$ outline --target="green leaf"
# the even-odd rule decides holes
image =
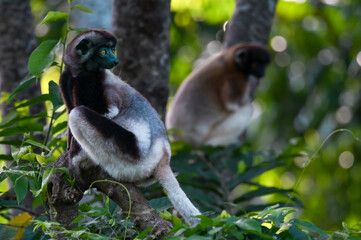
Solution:
[[[76,8],[81,11],[89,13],[93,13],[94,11],[84,6],[80,5],[75,5],[72,7]]]
[[[214,238],[210,237],[197,235],[193,235],[187,238],[189,240],[211,240]]]
[[[260,222],[254,219],[250,219],[242,218],[243,219],[239,219],[235,224],[243,230],[247,231],[256,232],[262,233],[262,230]]]
[[[16,239],[16,236],[19,230],[15,228],[12,228],[6,227],[2,225],[0,225],[1,229],[0,227],[1,238],[4,240]]]
[[[235,178],[231,180],[229,184],[232,189],[241,183],[246,182],[250,179],[253,179],[258,176],[269,170],[273,169],[282,165],[284,163],[278,162],[273,162],[269,163],[261,164],[261,166],[257,166],[250,169],[239,175]]]
[[[11,103],[11,102],[16,95],[21,91],[25,89],[29,86],[34,82],[35,82],[36,78],[35,77],[31,75],[32,76],[27,76],[20,84],[10,95],[6,102],[7,102],[7,104]]]
[[[71,178],[71,176],[69,171],[66,167],[62,167],[60,168],[56,168],[56,172],[64,172],[62,173],[66,174],[66,175],[70,180]]]
[[[50,149],[41,143],[34,140],[29,139],[24,142],[32,145],[35,146],[36,146],[40,148],[44,149],[48,151],[50,151]]]
[[[91,206],[90,205],[86,203],[87,204],[83,204],[79,205],[79,210],[82,212],[89,212],[91,210]]]
[[[213,235],[218,232],[222,230],[224,228],[220,227],[213,227],[209,232],[208,230],[208,234]]]
[[[35,159],[36,155],[35,153],[28,153],[22,156],[21,157],[22,160],[30,161],[31,162]]]
[[[36,156],[35,156],[38,163],[42,165],[46,165],[47,163],[47,159],[44,159],[46,158],[40,155],[36,154]]]
[[[69,15],[68,13],[65,13],[57,11],[49,11],[45,18],[41,21],[41,25],[45,23],[54,21],[62,19],[66,19],[70,16]]]
[[[236,237],[237,240],[243,240],[244,238],[244,236],[242,232],[237,229],[231,229],[230,232],[231,235],[232,233],[232,236]]]
[[[18,163],[19,162],[23,152],[28,153],[28,148],[24,148],[20,147],[21,148],[16,148],[15,146],[11,146],[11,154],[16,163]]]
[[[245,172],[245,171],[247,168],[247,166],[244,161],[239,161],[238,166],[238,173],[240,174],[244,172]]]
[[[14,121],[14,120],[19,118],[19,113],[15,111],[12,111],[10,112],[5,116],[1,119],[0,127],[2,127],[13,121]]]
[[[3,128],[8,127],[15,124],[16,123],[18,123],[22,121],[27,121],[27,123],[29,119],[32,119],[43,118],[47,117],[47,113],[45,111],[38,114],[29,116],[21,117],[17,116],[16,118],[11,120],[7,122],[3,122],[0,124],[0,128]],[[6,144],[5,142],[4,144]]]
[[[90,29],[86,28],[77,28],[69,27],[70,32],[71,31],[74,31],[78,34],[80,34]]]
[[[42,192],[46,191],[47,187],[47,184],[51,176],[56,170],[55,168],[51,168],[53,169],[48,169],[44,172],[42,181],[41,188],[37,191],[31,191],[34,193],[34,197],[35,197],[39,196]]]
[[[14,200],[5,200],[1,199],[0,202],[0,206],[8,206],[6,207],[17,205],[17,202]]]
[[[59,87],[54,81],[50,81],[49,84],[49,96],[53,106],[53,111],[55,111],[60,108],[63,104],[63,102],[59,88]]]
[[[349,240],[361,240],[361,237],[354,236],[350,236],[346,239]]]
[[[296,226],[294,225],[292,225],[289,229],[289,233],[292,237],[293,240],[305,240],[309,239],[306,233],[304,232]]]
[[[175,217],[173,214],[172,219],[173,226],[181,226],[182,224],[182,220],[176,216]]]
[[[55,126],[54,127],[52,130],[52,134],[54,135],[60,131],[65,130],[67,127],[68,122],[66,121],[60,123]]]
[[[295,212],[295,209],[290,207],[279,207],[280,204],[278,204],[268,207],[261,212],[257,214],[258,218],[264,218],[272,221],[275,227],[280,227],[282,226],[284,222],[284,218],[289,214]]]
[[[322,236],[325,236],[326,234],[325,232],[313,224],[314,223],[303,221],[298,219],[294,219],[289,222],[292,223],[299,227],[300,227],[308,231],[308,232],[317,233]]]
[[[56,120],[57,119],[65,113],[67,112],[67,110],[65,107],[64,110],[59,112],[55,112],[54,115],[54,120]]]
[[[26,125],[13,127],[4,129],[5,130],[0,131],[0,136],[7,136],[20,134],[29,133],[27,132],[43,131],[43,125],[39,123],[30,123]]]
[[[13,178],[15,181],[17,177],[21,176],[25,176],[29,178],[34,178],[35,176],[35,172],[33,171],[17,170],[12,169],[8,169],[6,170],[2,170],[3,174],[4,173],[11,179]]]
[[[81,215],[79,216],[72,221],[72,224],[78,223],[78,222],[84,218],[84,217],[85,216]]]
[[[26,196],[28,192],[28,182],[25,176],[21,176],[16,180],[14,188],[16,195],[18,203],[20,203]]]
[[[159,212],[159,215],[163,218],[167,220],[171,220],[172,218],[172,214],[171,213],[167,211],[162,211],[164,212]]]
[[[28,106],[37,104],[50,100],[49,96],[48,94],[44,94],[40,96],[39,96],[27,101],[24,103],[18,105],[14,107],[14,109],[18,109],[19,108]]]
[[[137,235],[135,239],[144,239],[148,234],[154,227],[148,227],[147,229]]]
[[[43,42],[42,42],[32,53],[29,59],[28,66],[29,72],[34,75],[38,77],[40,77],[40,75],[46,67],[50,66],[54,61],[56,56],[53,50],[58,44],[60,42],[56,40],[47,40]]]
[[[279,193],[283,193],[292,192],[292,190],[286,190],[273,187],[259,187],[257,190],[251,191],[244,194],[238,198],[234,200],[234,203],[239,203],[239,202],[248,200],[255,197],[264,196],[270,194]]]
[[[162,198],[153,199],[149,201],[149,203],[151,206],[153,208],[159,211],[163,211],[173,206],[167,197],[160,197]]]
[[[201,219],[201,223],[198,225],[205,228],[204,229],[208,227],[209,226],[213,226],[213,219],[210,218],[206,216],[202,215],[198,217]]]
[[[18,204],[23,200],[28,192],[28,182],[24,175],[20,175],[15,173],[13,173],[10,171],[4,171],[10,179],[14,185],[14,189],[16,196]]]

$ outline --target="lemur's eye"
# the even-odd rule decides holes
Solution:
[[[107,54],[107,51],[105,50],[101,50],[101,52],[100,52],[102,56],[103,54],[103,56]]]

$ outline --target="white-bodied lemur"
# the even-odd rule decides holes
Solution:
[[[166,127],[169,129],[177,129],[181,131],[174,131],[171,136],[171,140],[184,140],[190,144],[197,147],[205,145],[225,146],[239,141],[239,137],[244,133],[249,123],[253,110],[252,103],[255,90],[261,77],[264,76],[265,68],[270,63],[270,53],[263,45],[255,43],[247,43],[237,45],[223,52],[219,55],[211,59],[196,70],[182,83],[175,96],[166,118]]]
[[[130,182],[141,185],[154,178],[164,187],[175,208],[186,220],[191,225],[197,223],[199,219],[192,216],[201,215],[197,208],[192,204],[181,188],[170,167],[170,161],[171,151],[164,126],[157,113],[151,106],[147,100],[134,89],[124,82],[110,71],[118,62],[114,53],[117,40],[114,35],[104,30],[91,30],[83,33],[74,38],[69,44],[64,55],[65,70],[61,76],[60,84],[61,92],[69,114],[68,120],[69,130],[68,143],[72,167],[78,168],[85,168],[90,165],[98,165],[112,177],[120,181]]]

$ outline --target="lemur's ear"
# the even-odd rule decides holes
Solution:
[[[90,47],[91,43],[88,41],[90,40],[84,39],[82,40],[81,40],[79,44],[76,46],[76,50],[80,50],[82,55],[85,55],[87,53],[91,46]]]

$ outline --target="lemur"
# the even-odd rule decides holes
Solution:
[[[252,115],[253,110],[252,103],[254,96],[255,90],[258,85],[260,78],[264,76],[265,69],[270,61],[270,53],[263,45],[255,43],[247,43],[243,44],[239,44],[223,52],[219,55],[211,59],[196,70],[183,82],[174,97],[173,102],[167,113],[166,122],[167,129],[177,129],[181,131],[174,131],[171,140],[183,140],[196,147],[207,145],[224,146],[235,143],[239,141],[239,137],[244,134]]]
[[[170,167],[171,150],[164,126],[156,111],[142,95],[110,71],[118,62],[114,53],[117,40],[113,34],[104,30],[89,30],[75,37],[69,44],[64,55],[65,70],[61,76],[60,84],[61,92],[69,114],[68,118],[69,134],[68,140],[71,163],[72,167],[78,168],[85,168],[90,165],[98,165],[112,177],[120,181],[130,182],[141,185],[154,178],[163,186],[176,210],[181,214],[190,225],[196,224],[199,219],[194,217],[202,213],[192,204],[180,186]]]

